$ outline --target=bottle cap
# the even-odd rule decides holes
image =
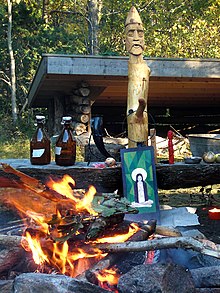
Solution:
[[[65,124],[66,123],[70,124],[72,121],[72,117],[70,116],[65,116],[61,118],[63,119],[62,120],[61,124]]]
[[[40,123],[45,123],[45,116],[41,115],[36,115],[36,121]]]

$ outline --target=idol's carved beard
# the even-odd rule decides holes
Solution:
[[[144,47],[140,44],[133,44],[129,50],[129,53],[133,53],[131,52],[134,51],[140,48],[143,52],[144,51]]]

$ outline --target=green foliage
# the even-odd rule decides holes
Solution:
[[[28,110],[23,111],[29,86],[38,66],[42,53],[83,54],[90,52],[89,45],[89,26],[87,0],[69,0],[63,1],[59,0],[45,1],[31,0],[13,1],[13,27],[12,31],[13,47],[16,64],[17,96],[20,124],[22,120],[21,132],[25,133],[29,131],[30,127]],[[146,46],[145,56],[155,57],[208,58],[220,58],[220,40],[219,36],[220,18],[220,0],[147,0],[136,0],[135,5],[139,12],[145,28]],[[99,55],[117,55],[122,56],[127,54],[124,44],[124,23],[133,1],[129,0],[104,0],[99,2],[102,6],[99,16]],[[1,57],[0,62],[0,118],[3,118],[0,129],[1,141],[10,133],[9,137],[15,137],[19,135],[15,129],[10,129],[9,133],[5,131],[12,122],[8,123],[11,112],[10,89],[8,84],[10,73],[10,60],[7,45],[7,0],[0,2],[0,25],[1,29],[0,50]],[[25,135],[29,138],[29,133]]]

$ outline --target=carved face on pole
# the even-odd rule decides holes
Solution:
[[[126,43],[126,50],[131,54],[137,56],[142,54],[144,50],[145,45],[144,44],[144,32],[142,22],[138,13],[135,7],[132,7],[129,12],[126,21],[125,25]]]

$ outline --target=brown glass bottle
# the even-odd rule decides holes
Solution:
[[[64,166],[70,166],[75,164],[76,154],[76,142],[74,137],[73,136],[71,127],[72,117],[68,116],[67,117],[63,117],[62,120],[61,124],[63,124],[63,129],[56,142],[55,151],[55,161],[57,165]]]
[[[37,115],[36,118],[37,128],[30,142],[30,158],[31,164],[36,165],[42,165],[49,164],[51,160],[50,140],[44,128],[45,120],[45,116],[43,116]]]

